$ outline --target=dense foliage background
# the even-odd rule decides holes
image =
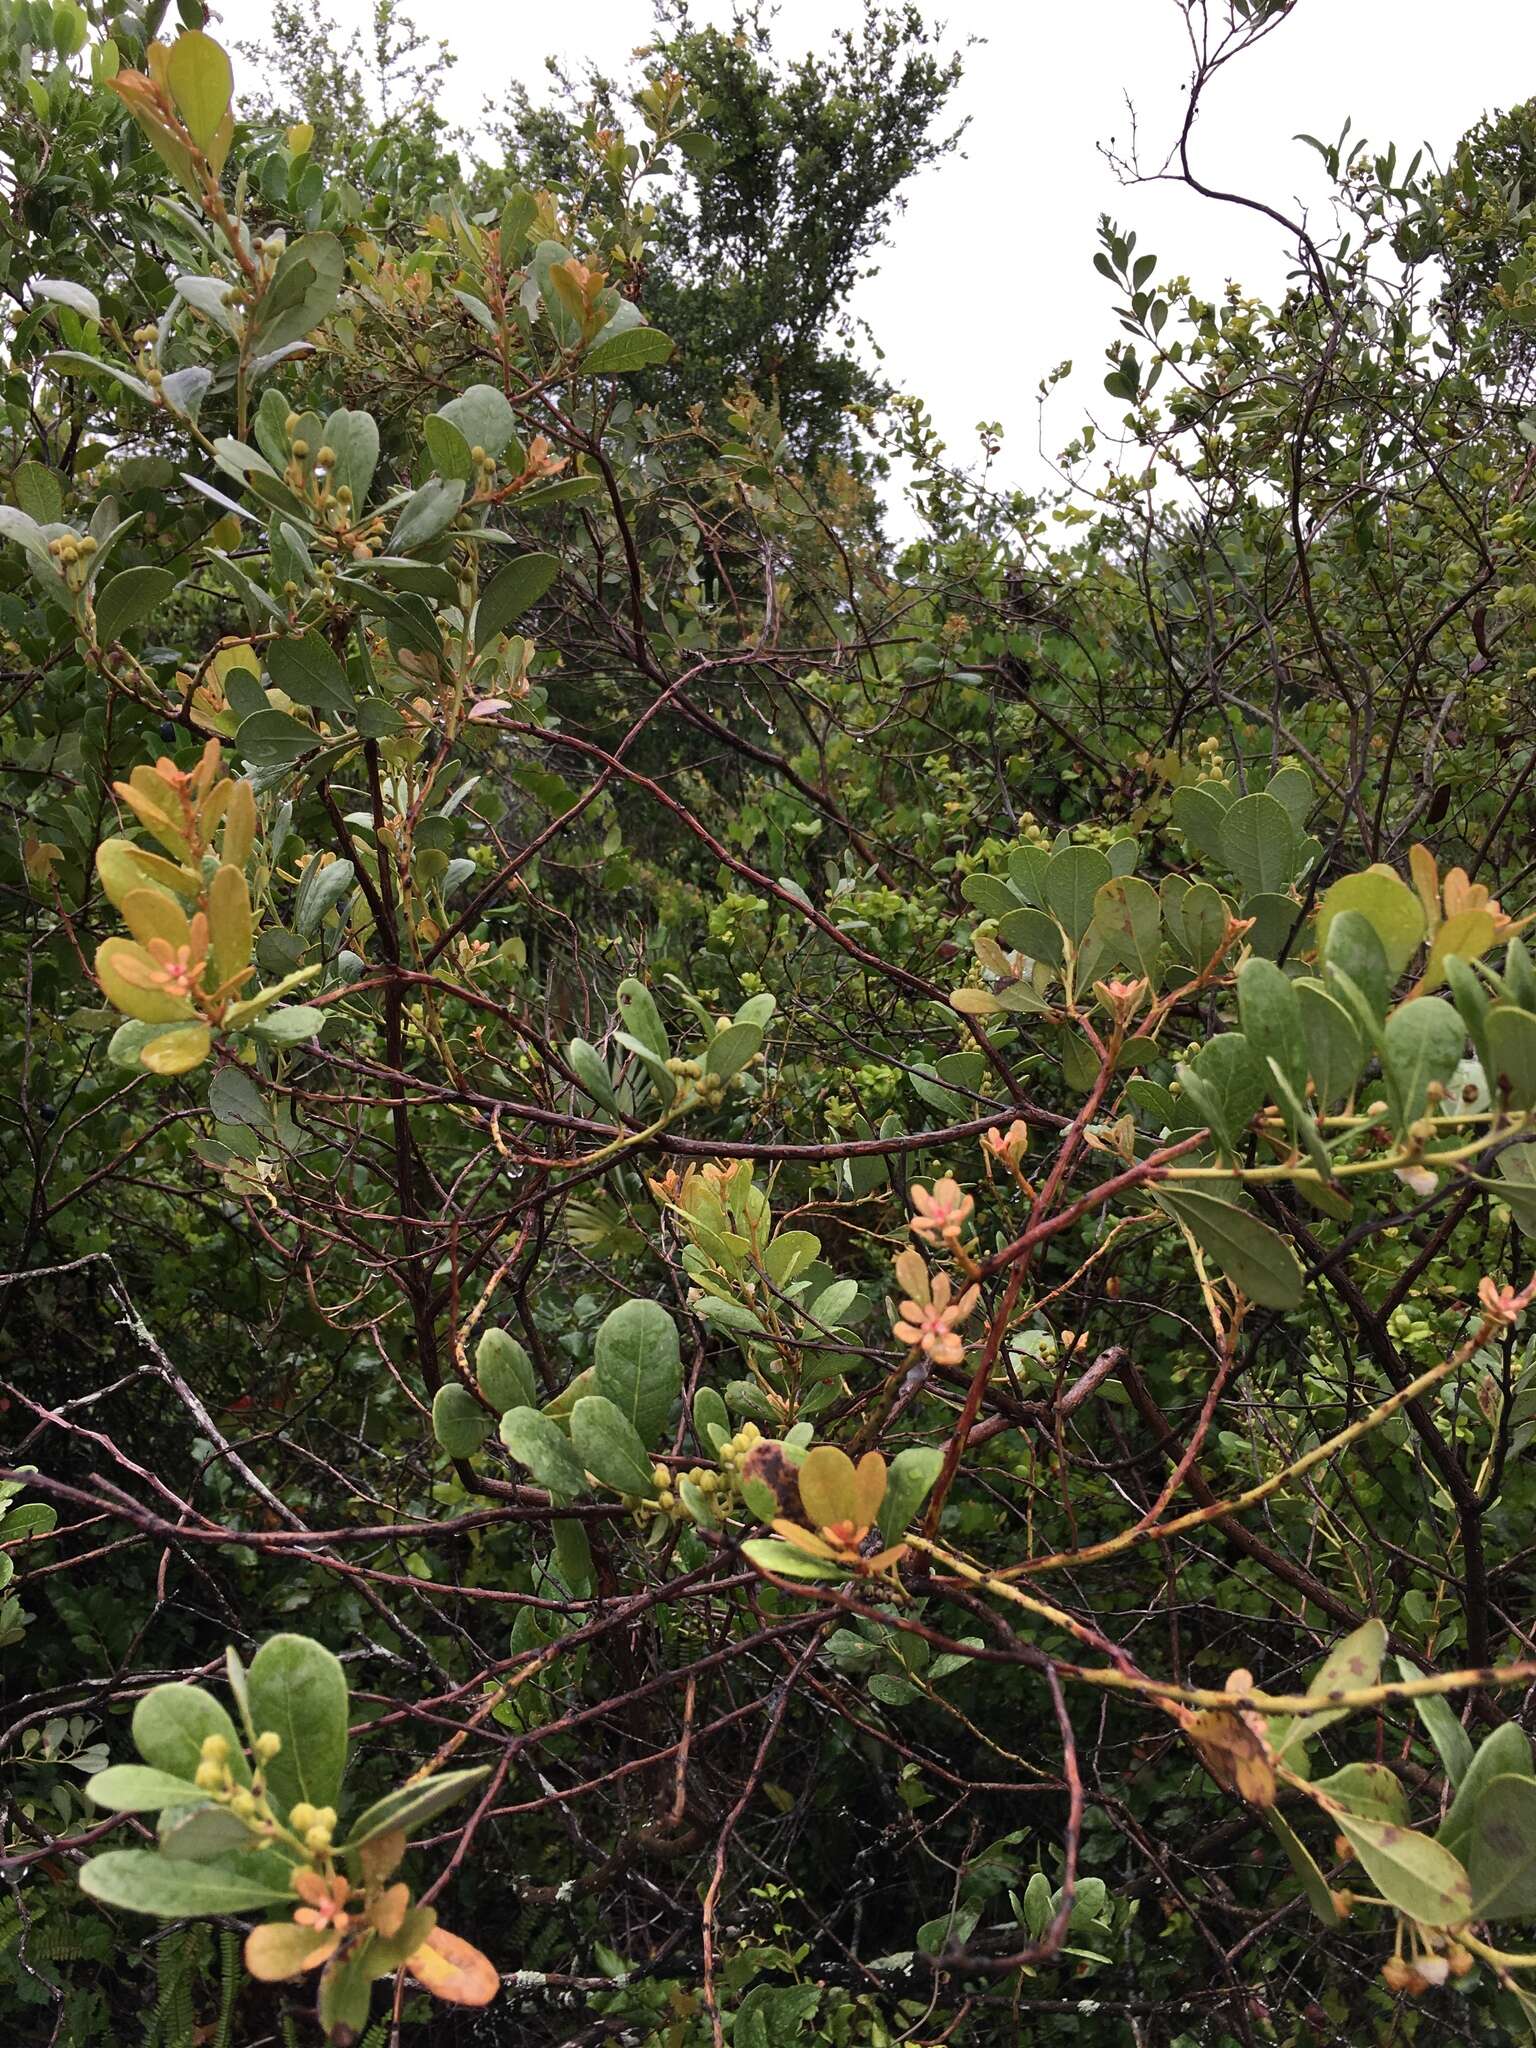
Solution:
[[[1333,217],[1275,224],[1296,260],[1278,304],[1188,278],[1109,221],[1093,260],[1118,325],[1097,424],[1072,424],[1052,493],[1007,492],[952,470],[919,403],[887,390],[846,322],[847,297],[915,170],[945,155],[956,61],[917,7],[880,7],[821,55],[791,61],[754,16],[722,35],[669,7],[627,78],[578,80],[552,109],[510,98],[481,163],[431,113],[436,56],[385,0],[367,52],[285,3],[229,84],[196,5],[0,0],[0,280],[11,315],[0,382],[0,1070],[2,1485],[0,2011],[24,2043],[315,2041],[314,1981],[253,1982],[235,1918],[167,1911],[161,1926],[80,1895],[82,1857],[156,1839],[88,1794],[146,1693],[296,1631],[337,1653],[352,1691],[352,1805],[446,1756],[485,1775],[414,1843],[413,1880],[502,1975],[484,2011],[435,2003],[404,1973],[376,1991],[367,2048],[388,2042],[1241,2045],[1521,2038],[1536,1882],[1530,1340],[1521,1324],[1536,1221],[1536,968],[1519,933],[1533,900],[1536,749],[1536,130],[1531,103],[1488,116],[1445,165],[1323,140]],[[1178,172],[1198,186],[1198,104],[1239,57],[1251,90],[1295,0],[1184,1],[1195,64]],[[957,349],[992,347],[986,283],[934,276],[954,298]],[[916,537],[893,543],[881,497],[895,457],[913,477]]]

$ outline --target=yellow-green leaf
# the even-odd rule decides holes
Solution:
[[[228,55],[218,43],[200,30],[184,31],[170,49],[167,70],[170,91],[190,135],[204,153],[211,151],[230,107],[233,87],[232,69]]]

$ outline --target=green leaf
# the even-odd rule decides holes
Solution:
[[[35,525],[45,526],[63,520],[63,488],[58,472],[39,462],[28,460],[17,465],[12,477],[12,487],[20,512]]]
[[[1043,887],[1046,908],[1075,944],[1083,938],[1094,920],[1096,893],[1114,877],[1106,856],[1091,847],[1067,846],[1052,854],[1044,870]]]
[[[555,267],[570,261],[571,252],[558,242],[547,239],[536,244],[532,266],[546,318],[557,341],[562,348],[573,347],[582,338],[579,323],[564,303],[553,282]]]
[[[1528,1235],[1536,1236],[1536,1141],[1527,1140],[1516,1144],[1504,1145],[1497,1155],[1496,1164],[1502,1185],[1499,1190],[1515,1219]],[[138,1026],[137,1029],[150,1030],[163,1027]],[[118,1035],[130,1028],[124,1025]]]
[[[30,281],[29,288],[33,299],[64,305],[83,318],[99,322],[101,318],[101,308],[95,293],[85,286],[74,281],[50,278],[35,278]],[[60,517],[56,510],[43,516],[54,518]]]
[[[1285,807],[1297,832],[1304,831],[1313,800],[1313,786],[1311,778],[1305,770],[1298,767],[1281,767],[1271,778],[1267,786],[1267,792]]]
[[[432,1403],[432,1429],[437,1442],[452,1458],[470,1458],[481,1446],[492,1428],[492,1418],[466,1387],[456,1380],[449,1380],[438,1388]]]
[[[1462,1017],[1477,1056],[1487,1074],[1493,1069],[1486,1034],[1486,1022],[1491,1006],[1489,993],[1469,963],[1457,955],[1444,956],[1441,965],[1452,996]]]
[[[781,1577],[820,1581],[846,1577],[845,1568],[831,1560],[821,1560],[778,1538],[763,1538],[742,1542],[741,1553],[761,1569]]]
[[[1308,1073],[1307,1045],[1297,992],[1291,980],[1271,960],[1255,957],[1246,961],[1236,978],[1242,1036],[1261,1059],[1274,1059],[1299,1096],[1304,1097]]]
[[[344,1848],[350,1853],[379,1835],[396,1830],[408,1834],[456,1802],[489,1775],[490,1766],[482,1765],[446,1772],[398,1788],[367,1807],[352,1825]]]
[[[665,362],[673,354],[674,343],[657,329],[645,326],[633,326],[605,339],[600,337],[583,359],[581,366],[584,371],[594,374],[620,374]]]
[[[153,404],[155,395],[149,386],[124,368],[78,351],[62,350],[52,352],[43,360],[46,367],[75,374],[86,373],[104,374],[145,401]],[[0,532],[6,531],[4,516],[12,508],[0,507]]]
[[[166,1807],[186,1805],[198,1795],[189,1780],[148,1766],[126,1764],[108,1767],[86,1779],[84,1790],[94,1803],[114,1812],[154,1812]]]
[[[1501,1722],[1479,1745],[1465,1771],[1450,1808],[1440,1826],[1437,1838],[1452,1852],[1464,1858],[1469,1852],[1478,1810],[1486,1790],[1493,1781],[1512,1775],[1529,1779],[1534,1773],[1531,1742],[1516,1722]]]
[[[530,553],[510,559],[496,572],[482,592],[473,614],[473,636],[475,651],[479,652],[543,596],[559,573],[560,559],[548,553]]]
[[[1359,911],[1345,909],[1336,914],[1320,947],[1330,981],[1335,972],[1345,974],[1365,999],[1373,1016],[1379,1021],[1386,1013],[1392,978],[1382,940],[1371,922]]]
[[[489,456],[499,456],[512,440],[516,431],[516,413],[500,389],[480,382],[471,386],[438,409],[437,417],[456,429],[470,450],[479,445]]]
[[[1335,917],[1350,910],[1364,917],[1380,940],[1391,979],[1402,973],[1423,941],[1425,926],[1424,910],[1416,892],[1388,869],[1374,868],[1339,879],[1322,895],[1317,914],[1318,940],[1325,948]]]
[[[150,617],[176,587],[176,577],[169,571],[148,566],[125,569],[107,582],[94,602],[98,640],[102,646],[109,646],[120,639],[124,633]]]
[[[163,1811],[158,1827],[158,1848],[162,1856],[175,1861],[205,1862],[239,1852],[250,1845],[251,1836],[244,1822],[226,1807],[211,1802]]]
[[[1021,951],[1030,958],[1057,967],[1062,966],[1065,958],[1062,929],[1052,915],[1029,906],[1015,906],[997,921],[997,935],[999,942],[1011,951]]]
[[[523,1345],[500,1328],[489,1328],[480,1337],[476,1352],[476,1377],[482,1392],[493,1409],[499,1413],[513,1407],[537,1405],[537,1387],[532,1361]]]
[[[1194,1116],[1192,1121],[1206,1124],[1224,1154],[1233,1158],[1247,1129],[1266,1102],[1269,1092],[1267,1072],[1242,1033],[1224,1033],[1209,1041],[1199,1053],[1193,1066],[1179,1063],[1174,1071]]]
[[[1200,783],[1180,786],[1174,790],[1170,803],[1172,821],[1195,850],[1217,860],[1224,859],[1222,832],[1225,817],[1234,800],[1231,791],[1221,784]]]
[[[1316,1918],[1331,1928],[1342,1923],[1342,1917],[1334,1903],[1331,1889],[1314,1859],[1276,1808],[1266,1809],[1266,1819],[1282,1845]]]
[[[1496,1097],[1506,1093],[1510,1107],[1522,1110],[1536,1106],[1536,1014],[1503,1002],[1490,1007],[1484,1024],[1489,1060],[1488,1079]]]
[[[833,1329],[843,1324],[858,1298],[858,1282],[849,1278],[835,1280],[813,1296],[804,1311],[809,1319],[829,1329]]]
[[[251,1912],[290,1903],[294,1893],[247,1871],[248,1858],[201,1862],[174,1860],[146,1848],[106,1852],[83,1864],[78,1877],[82,1891],[102,1905],[168,1918],[200,1917]]]
[[[1536,1914],[1536,1782],[1528,1775],[1508,1775],[1491,1778],[1477,1804],[1467,1856],[1475,1918],[1528,1919]]]
[[[709,1039],[703,1063],[706,1073],[728,1080],[746,1066],[761,1048],[763,1033],[758,1025],[747,1023],[732,1023]]]
[[[388,552],[392,554],[405,554],[436,541],[447,531],[459,511],[465,492],[463,482],[432,477],[414,492],[403,507],[389,542]]]
[[[893,1457],[888,1467],[886,1492],[879,1511],[878,1524],[883,1541],[888,1545],[898,1542],[938,1480],[943,1465],[944,1453],[939,1446],[920,1445],[906,1448]]]
[[[821,1244],[816,1235],[808,1231],[792,1230],[778,1233],[772,1240],[763,1256],[764,1269],[777,1287],[786,1288],[821,1254]]]
[[[625,1414],[606,1395],[586,1395],[574,1402],[570,1417],[571,1442],[585,1470],[606,1486],[624,1495],[650,1496],[654,1489],[652,1469],[646,1446]]]
[[[1431,1926],[1456,1926],[1467,1920],[1471,1911],[1472,1891],[1467,1872],[1457,1858],[1435,1840],[1395,1823],[1340,1811],[1335,1817],[1340,1831],[1350,1843],[1365,1870],[1387,1902],[1411,1918]]]
[[[191,1783],[200,1762],[202,1744],[209,1735],[221,1737],[228,1744],[228,1759],[239,1783],[248,1783],[249,1774],[233,1722],[219,1701],[203,1688],[177,1682],[155,1686],[138,1701],[132,1718],[132,1737],[142,1759],[158,1771]]]
[[[347,1756],[348,1720],[348,1687],[342,1666],[331,1652],[308,1637],[282,1632],[264,1642],[250,1665],[247,1677],[250,1710],[258,1733],[270,1730],[280,1735],[282,1748],[266,1769],[268,1787],[285,1809],[302,1800],[318,1807],[337,1805]]]
[[[1297,862],[1298,840],[1289,812],[1273,797],[1262,791],[1239,799],[1225,812],[1220,829],[1221,857],[1238,879],[1246,894],[1281,891],[1291,879]]]
[[[653,997],[644,984],[631,977],[621,981],[616,991],[616,1000],[620,1017],[626,1031],[643,1045],[662,1063],[670,1056],[670,1044]]]
[[[459,430],[448,421],[434,415],[425,420],[423,430],[431,465],[438,475],[468,485],[475,480],[475,471],[470,447]]]
[[[234,81],[229,56],[215,40],[199,30],[184,31],[171,45],[167,61],[167,78],[172,96],[194,142],[206,153],[211,153],[231,102]]]
[[[269,1010],[253,1019],[246,1028],[254,1035],[270,1044],[284,1046],[306,1043],[320,1032],[326,1021],[327,1012],[313,1005],[288,1005]]]
[[[1308,949],[1311,942],[1307,922],[1302,916],[1302,906],[1291,896],[1274,892],[1261,892],[1244,897],[1241,915],[1251,923],[1244,942],[1257,957],[1278,962],[1283,950],[1289,954]]]
[[[380,445],[379,429],[372,416],[366,411],[339,409],[330,414],[324,425],[322,445],[330,445],[336,457],[331,480],[337,491],[346,486],[351,492],[351,517],[354,525],[364,509],[377,464]]]
[[[296,703],[332,717],[350,718],[357,705],[346,670],[323,636],[317,631],[273,640],[265,650],[264,659],[272,682]]]
[[[283,710],[270,707],[241,721],[236,731],[234,745],[243,758],[258,767],[291,766],[324,744],[322,736]]]
[[[570,1041],[566,1049],[567,1062],[585,1093],[597,1105],[607,1109],[616,1116],[621,1113],[607,1065],[596,1048],[584,1039],[577,1038]]]
[[[536,1481],[560,1501],[574,1498],[587,1491],[585,1471],[565,1433],[556,1422],[533,1407],[512,1408],[502,1415],[499,1429],[500,1439],[511,1455],[531,1473]]]
[[[705,1455],[716,1455],[731,1433],[729,1415],[724,1401],[716,1389],[702,1385],[694,1396],[692,1413],[695,1436]]]
[[[272,282],[252,316],[252,336],[270,354],[302,339],[327,318],[335,306],[345,274],[345,255],[340,242],[332,234],[307,234],[288,244],[278,263]]]
[[[1453,1791],[1461,1786],[1472,1763],[1474,1754],[1472,1742],[1450,1704],[1442,1695],[1415,1696],[1414,1707],[1440,1758]],[[1398,1671],[1403,1680],[1413,1680],[1420,1674],[1407,1659],[1398,1659]]]
[[[1426,1112],[1430,1083],[1446,1084],[1463,1054],[1466,1041],[1465,1025],[1454,1005],[1438,997],[1422,997],[1404,1003],[1387,1018],[1382,1037],[1382,1058],[1397,1129],[1401,1132]]]
[[[1184,1187],[1174,1189],[1164,1185],[1152,1197],[1159,1206],[1187,1226],[1199,1245],[1253,1302],[1285,1310],[1299,1306],[1303,1298],[1303,1275],[1292,1250],[1278,1234],[1254,1215],[1217,1196]]]
[[[1227,927],[1230,907],[1218,891],[1205,882],[1191,887],[1182,899],[1180,911],[1188,956],[1192,965],[1200,969],[1206,968],[1222,946]]]
[[[1121,963],[1147,979],[1150,989],[1157,989],[1162,927],[1162,905],[1156,889],[1137,876],[1116,877],[1099,888],[1095,895],[1094,926],[1114,949]]]
[[[680,1343],[675,1321],[658,1302],[635,1299],[614,1308],[598,1329],[594,1351],[595,1390],[610,1398],[633,1425],[643,1445],[650,1447],[659,1441],[678,1397],[681,1383]]]
[[[989,875],[976,873],[965,877],[961,884],[961,895],[982,913],[984,919],[998,919],[1019,908],[1019,899],[1003,880]]]
[[[310,858],[302,871],[294,905],[294,931],[301,936],[306,936],[320,924],[328,912],[353,885],[355,874],[352,862],[339,858],[323,864],[318,858]]]
[[[1364,1064],[1365,1055],[1359,1030],[1349,1012],[1318,982],[1303,978],[1294,984],[1305,1047],[1306,1067],[1315,1089],[1315,1108],[1321,1113],[1329,1113],[1349,1098]]]
[[[371,2000],[372,1975],[369,1966],[369,1947],[364,1945],[332,1960],[322,1970],[317,1999],[317,2017],[326,2039],[335,2042],[352,2042],[362,2035],[367,2025]]]

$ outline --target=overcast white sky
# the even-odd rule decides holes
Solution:
[[[1176,130],[1188,53],[1174,0],[956,0],[924,9],[957,42],[977,36],[955,106],[971,119],[962,150],[914,182],[877,275],[861,283],[854,305],[885,347],[887,374],[926,401],[957,462],[976,459],[976,422],[999,419],[1007,432],[1001,480],[1039,482],[1035,388],[1050,367],[1070,356],[1076,372],[1047,415],[1046,451],[1065,443],[1085,407],[1112,419],[1120,409],[1102,393],[1103,349],[1116,335],[1108,286],[1092,269],[1096,221],[1106,210],[1138,233],[1139,243],[1213,295],[1230,276],[1257,290],[1278,290],[1286,268],[1279,231],[1236,208],[1207,205],[1168,186],[1121,190],[1096,145],[1127,134],[1126,93],[1136,102],[1145,161],[1159,157]],[[1266,197],[1286,210],[1322,195],[1321,165],[1294,132],[1335,138],[1347,115],[1377,145],[1395,139],[1404,158],[1425,140],[1443,154],[1482,111],[1536,94],[1536,7],[1531,0],[1302,0],[1293,18],[1215,84],[1195,137],[1194,168],[1208,183]],[[541,92],[548,53],[575,65],[590,57],[614,72],[652,29],[650,0],[562,0],[557,8],[491,0],[405,0],[406,10],[460,58],[441,107],[450,120],[473,128],[485,97],[514,76]],[[781,0],[777,44],[795,55],[860,17],[859,0]],[[269,15],[267,0],[217,0],[226,40],[263,35]],[[368,0],[328,0],[333,17],[351,26],[368,16]],[[729,21],[730,0],[694,0],[698,20]]]

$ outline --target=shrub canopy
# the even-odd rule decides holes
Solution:
[[[1335,185],[1330,225],[1277,222],[1297,260],[1278,300],[1202,291],[1109,220],[1093,253],[1119,320],[1103,391],[1035,495],[955,471],[923,410],[860,363],[845,305],[913,170],[942,157],[955,68],[916,9],[877,9],[824,57],[785,64],[755,17],[725,36],[670,10],[628,77],[505,110],[495,163],[461,167],[425,101],[436,62],[381,4],[378,69],[404,96],[377,118],[328,37],[284,7],[264,88],[200,24],[55,0],[0,0],[0,270],[12,311],[0,390],[0,743],[5,1229],[0,1567],[7,1798],[0,1987],[19,2039],[368,2041],[705,2044],[1158,2043],[1510,2038],[1532,2012],[1536,1773],[1521,1716],[1530,1685],[1536,969],[1529,944],[1536,531],[1532,107],[1489,118],[1440,169],[1351,139],[1314,143]],[[1215,74],[1282,25],[1290,0],[1190,5],[1193,116]],[[934,256],[958,355],[1003,346],[988,285]],[[900,458],[918,530],[896,545],[879,494]]]

